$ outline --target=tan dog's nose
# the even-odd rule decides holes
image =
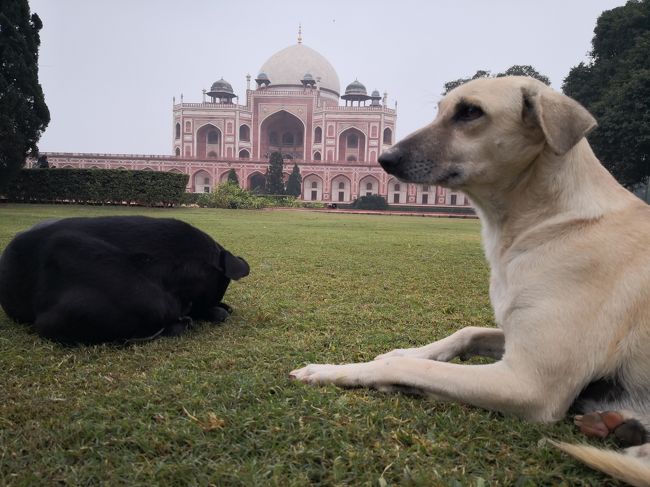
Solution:
[[[392,174],[395,169],[401,165],[402,159],[401,151],[395,148],[391,148],[381,153],[378,159],[378,161],[381,165],[385,171]]]

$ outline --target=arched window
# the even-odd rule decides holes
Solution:
[[[314,134],[314,143],[321,143],[322,141],[322,131],[321,127],[316,127]]]
[[[317,151],[314,154],[313,159],[316,161],[320,161],[321,159],[321,153]]]
[[[347,147],[350,148],[357,148],[358,146],[358,136],[355,134],[349,134],[347,138]]]
[[[400,192],[400,184],[395,184],[394,187],[394,191],[398,192],[399,190]]]
[[[338,188],[342,190],[343,189],[345,189],[345,183],[343,182],[339,182],[338,187]]]
[[[219,136],[218,132],[213,130],[213,131],[208,132],[207,136],[207,140],[208,144],[218,144],[219,142]]]
[[[372,190],[373,188],[373,184],[369,182],[366,185],[366,189],[368,190]]]
[[[250,141],[250,128],[246,125],[241,125],[239,131],[239,139],[242,141]]]
[[[176,147],[175,150],[175,155],[178,157],[180,157],[181,153],[181,151],[179,147]]]
[[[318,188],[318,183],[315,181],[314,180],[311,184],[311,188],[316,189],[314,188]]]
[[[181,127],[180,123],[176,123],[175,130],[175,138],[178,139],[180,138],[181,134]]]
[[[282,135],[282,144],[285,145],[293,145],[294,143],[294,136],[292,133],[286,132]]]
[[[386,144],[392,144],[392,131],[390,128],[386,128],[384,131],[383,136],[383,143]]]
[[[244,149],[239,152],[239,158],[250,158],[250,154],[248,150]]]

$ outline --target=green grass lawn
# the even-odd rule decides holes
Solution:
[[[364,361],[393,348],[423,345],[468,325],[494,325],[488,298],[488,270],[481,250],[478,221],[409,217],[346,215],[313,212],[0,205],[0,250],[16,233],[47,217],[142,214],[180,218],[202,229],[251,264],[251,275],[229,287],[225,300],[235,308],[235,313],[224,325],[203,325],[186,335],[128,347],[109,346],[66,348],[42,340],[0,313],[0,485],[214,486],[292,485],[477,485],[619,485],[537,442],[544,437],[581,441],[569,419],[556,425],[532,424],[464,405],[439,403],[421,398],[362,390],[342,390],[334,387],[314,388],[288,380],[288,372],[302,364]]]

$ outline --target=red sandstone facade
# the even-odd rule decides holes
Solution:
[[[434,186],[406,184],[386,174],[377,163],[378,154],[393,144],[397,116],[396,109],[387,107],[387,94],[380,96],[377,90],[368,96],[364,86],[356,80],[347,86],[341,97],[338,76],[326,58],[300,42],[273,55],[263,66],[255,81],[257,86],[253,89],[248,75],[244,104],[240,104],[230,84],[222,79],[213,84],[210,91],[204,91],[202,103],[185,103],[181,94],[180,103],[173,104],[172,152],[171,156],[102,154],[47,153],[50,166],[64,167],[131,169],[182,172],[190,176],[187,190],[193,192],[209,192],[219,183],[225,181],[230,170],[234,169],[242,186],[252,190],[264,185],[269,153],[280,150],[285,157],[285,172],[288,177],[294,163],[298,164],[303,181],[302,200],[348,203],[360,196],[375,194],[383,195],[390,204],[469,206],[469,200],[461,193]]]

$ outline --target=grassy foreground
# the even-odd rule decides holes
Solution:
[[[464,405],[437,403],[426,399],[361,390],[342,390],[334,387],[314,388],[288,381],[288,371],[307,362],[339,363],[368,360],[389,349],[425,344],[467,325],[493,325],[488,298],[488,271],[481,251],[478,221],[425,218],[323,214],[318,212],[187,209],[162,210],[96,207],[1,205],[0,210],[0,250],[20,231],[43,219],[52,217],[138,214],[175,217],[196,225],[251,264],[251,276],[231,285],[225,300],[237,310],[228,322],[220,326],[203,325],[181,338],[166,338],[137,346],[64,348],[42,340],[10,321],[0,310],[0,485],[217,486],[292,485],[459,485],[486,486],[509,485],[619,485],[537,442],[544,437],[581,442],[569,420],[553,425],[531,424]]]

